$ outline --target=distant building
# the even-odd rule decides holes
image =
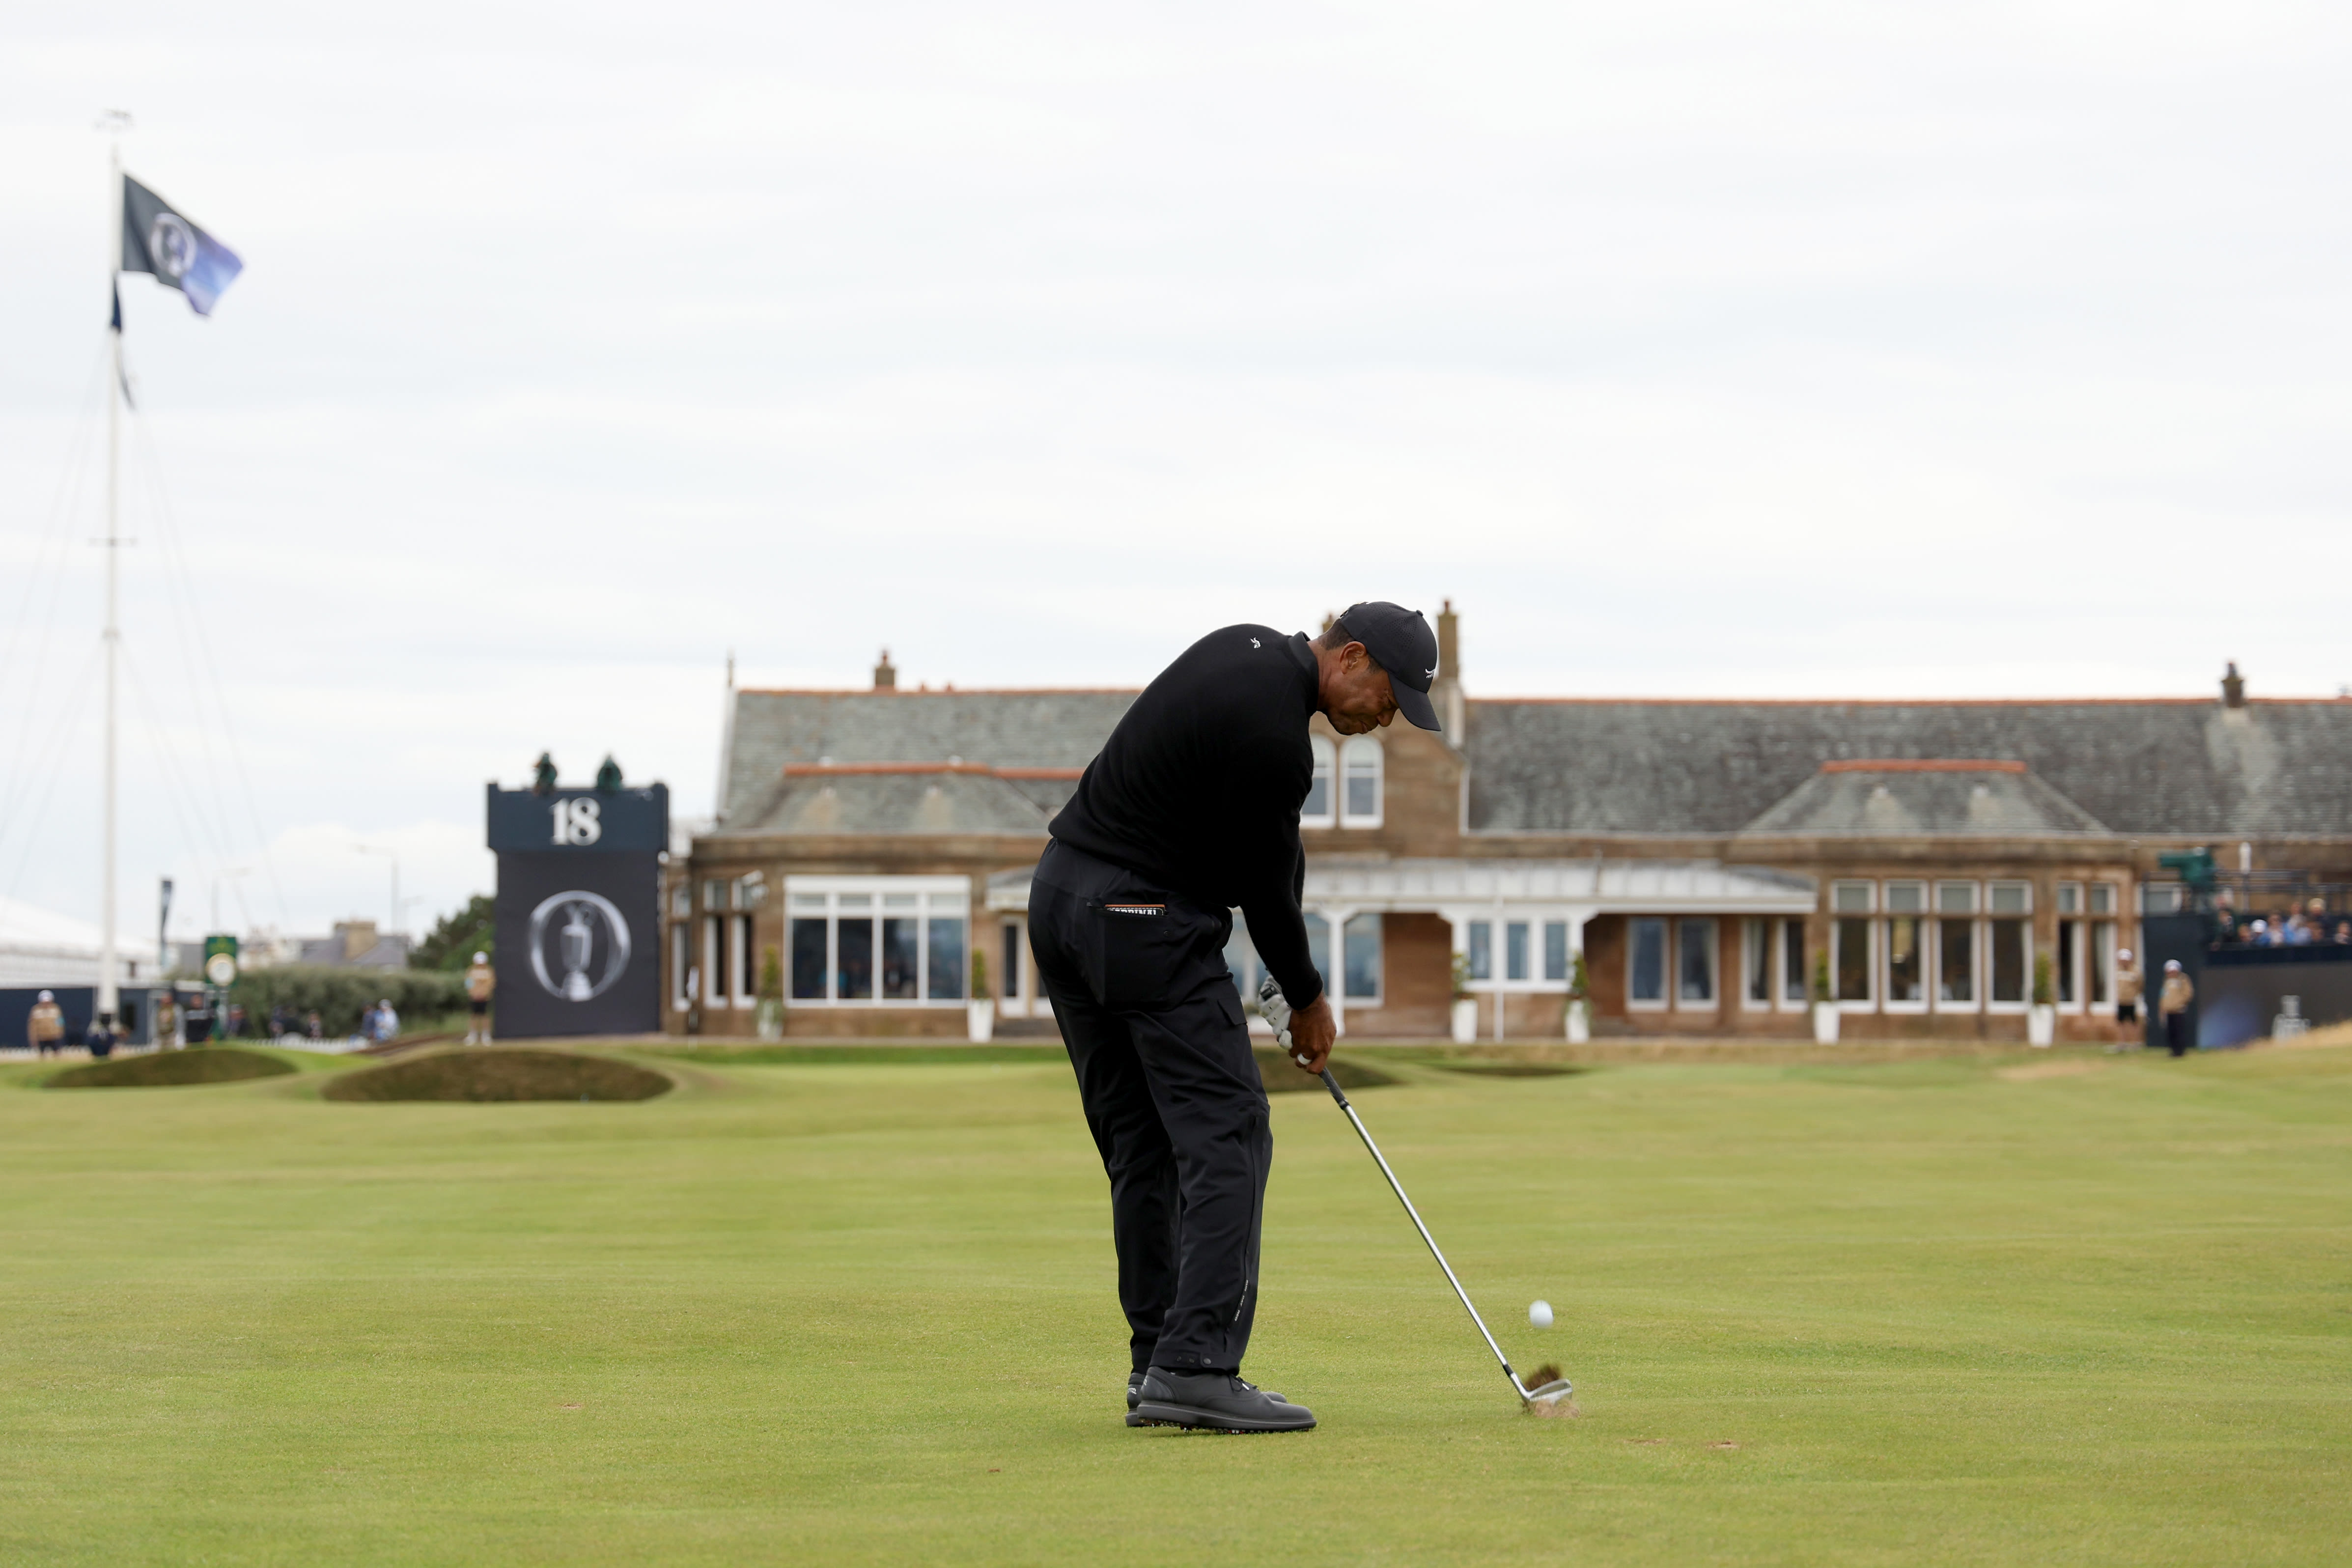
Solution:
[[[294,963],[336,967],[405,969],[413,940],[404,933],[381,934],[376,921],[358,919],[334,923],[331,934],[323,937],[281,936],[272,931],[259,931],[240,941],[239,963],[244,969],[260,969]],[[174,972],[194,974],[201,971],[205,949],[201,941],[173,943]]]
[[[1841,1011],[1845,1037],[2023,1038],[2037,958],[2049,961],[2062,1039],[2112,1038],[2117,950],[2140,944],[2137,917],[2159,853],[2206,845],[2253,867],[2293,866],[2352,879],[2352,700],[2249,700],[2233,668],[2218,699],[1822,701],[1469,698],[1461,683],[1456,616],[1439,616],[1441,737],[1405,727],[1344,740],[1315,718],[1316,784],[1302,816],[1310,936],[1349,1034],[1422,1038],[1444,1034],[1455,963],[1465,969],[1485,1038],[1559,1037],[1575,959],[1585,960],[1596,1033],[1798,1036],[1818,976]],[[1053,816],[1136,693],[1128,689],[907,690],[885,661],[871,690],[738,690],[730,693],[719,816],[669,868],[664,963],[672,1030],[750,1034],[760,970],[772,954],[783,975],[788,1035],[957,1034],[976,948],[1011,1026],[1046,1026],[1024,935],[1028,880]],[[1239,930],[1228,958],[1245,988],[1255,984],[1255,958]]]

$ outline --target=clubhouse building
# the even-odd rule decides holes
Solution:
[[[2118,951],[2139,946],[2139,914],[2173,907],[2159,855],[2202,846],[2235,867],[2294,866],[2331,881],[2352,881],[2352,700],[2250,700],[2233,668],[2214,698],[1905,701],[1471,698],[1463,688],[1457,616],[1439,615],[1441,736],[1404,726],[1348,739],[1313,720],[1317,781],[1302,813],[1309,936],[1349,1035],[1426,1039],[1447,1034],[1458,987],[1475,1001],[1479,1038],[1559,1038],[1580,967],[1594,1035],[1802,1037],[1817,995],[1835,1005],[1843,1037],[2025,1039],[2037,974],[2045,975],[2061,1039],[2113,1039]],[[763,971],[780,978],[786,1037],[962,1036],[976,973],[995,997],[1000,1032],[1051,1033],[1025,941],[1027,884],[1053,817],[1136,693],[1129,689],[901,690],[885,657],[868,689],[730,691],[718,816],[667,868],[665,1012],[674,1033],[751,1036]],[[1239,921],[1228,958],[1245,991],[1255,987],[1256,962]]]

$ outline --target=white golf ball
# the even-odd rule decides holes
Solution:
[[[1528,1314],[1530,1324],[1538,1329],[1549,1329],[1553,1323],[1553,1310],[1548,1302],[1538,1300],[1530,1304]]]

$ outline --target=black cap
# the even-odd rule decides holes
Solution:
[[[1428,694],[1440,663],[1436,637],[1420,613],[1387,602],[1364,602],[1352,605],[1337,618],[1351,639],[1360,642],[1389,675],[1399,710],[1416,727],[1434,731],[1443,730]]]

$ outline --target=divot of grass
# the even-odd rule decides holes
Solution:
[[[642,1101],[664,1094],[675,1086],[667,1075],[608,1057],[535,1049],[490,1048],[453,1051],[406,1059],[337,1079],[322,1089],[322,1098],[345,1102],[431,1101],[457,1102],[573,1101]]]
[[[298,1070],[293,1065],[270,1056],[232,1047],[207,1047],[108,1059],[66,1069],[47,1079],[45,1088],[57,1089],[173,1087],[223,1083],[292,1075]]]

